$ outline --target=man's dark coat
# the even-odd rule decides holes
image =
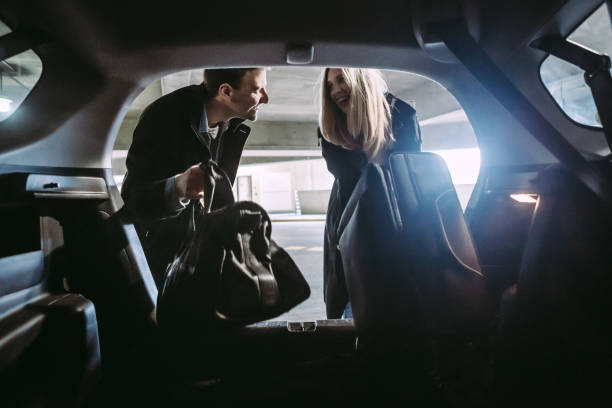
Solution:
[[[243,148],[250,131],[249,127],[241,123],[243,119],[232,119],[224,132],[220,132],[216,139],[212,140],[208,134],[204,134],[203,142],[197,137],[205,103],[209,98],[203,85],[192,85],[177,90],[160,98],[145,109],[134,132],[133,139],[127,157],[127,171],[124,180],[121,193],[125,203],[125,209],[131,218],[135,220],[135,225],[158,288],[162,287],[166,266],[172,259],[187,231],[188,221],[191,212],[168,205],[164,192],[167,180],[200,162],[206,162],[212,157],[226,172],[233,184]]]
[[[324,240],[324,296],[328,318],[340,318],[349,299],[345,282],[343,267],[337,248],[339,238],[336,233],[337,226],[347,202],[360,176],[363,169],[367,164],[367,159],[364,153],[360,151],[350,151],[335,145],[325,140],[319,131],[319,136],[321,143],[323,156],[326,161],[328,169],[334,176],[335,180],[332,188],[327,213]],[[420,151],[421,145],[421,137],[416,112],[410,105],[387,93],[387,101],[391,107],[392,129],[395,141],[390,152],[408,151],[409,152]]]

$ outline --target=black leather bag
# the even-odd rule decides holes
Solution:
[[[287,253],[271,239],[271,221],[265,210],[256,203],[248,201],[234,202],[230,181],[224,171],[213,160],[202,166],[205,174],[204,204],[194,199],[186,211],[192,211],[192,216],[185,239],[172,262],[168,265],[164,286],[158,297],[157,317],[159,325],[201,330],[219,324],[245,325],[279,316],[308,298],[310,294],[310,289],[299,269]]]

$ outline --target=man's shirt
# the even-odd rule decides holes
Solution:
[[[197,134],[198,139],[204,148],[211,151],[214,155],[218,142],[217,137],[220,132],[220,127],[225,127],[225,123],[209,128],[206,110],[206,107],[204,106]],[[177,211],[188,205],[190,199],[186,199],[180,200],[176,192],[174,177],[170,177],[165,184],[164,192],[166,205],[173,211]]]

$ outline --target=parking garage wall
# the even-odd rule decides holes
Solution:
[[[325,208],[333,180],[322,158],[316,134],[317,122],[292,122],[259,121],[248,123],[252,130],[238,172],[238,179],[234,188],[237,199],[249,199],[259,203],[270,212],[294,212],[310,213],[320,211]],[[421,121],[423,149],[440,153],[451,152],[458,153],[460,148],[470,155],[462,162],[460,158],[452,163],[445,157],[455,183],[460,202],[465,207],[473,188],[477,176],[479,164],[476,140],[471,127],[462,110],[456,110]],[[112,163],[116,182],[120,186],[126,170],[125,159],[138,118],[134,116],[127,116],[121,125],[115,146]],[[306,208],[302,208],[299,198],[300,194],[304,197],[302,201],[307,201]],[[290,156],[298,152],[298,156]],[[462,174],[467,170],[469,174]],[[301,193],[308,191],[314,193]]]

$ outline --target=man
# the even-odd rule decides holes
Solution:
[[[134,132],[126,163],[127,169],[121,193],[125,203],[125,209],[135,221],[135,225],[158,288],[162,288],[166,266],[171,261],[187,231],[189,211],[183,211],[190,200],[203,198],[204,176],[198,164],[213,159],[224,169],[233,184],[243,148],[250,131],[249,127],[241,123],[246,119],[256,121],[259,105],[269,103],[266,88],[266,71],[262,68],[246,68],[242,69],[206,69],[204,84],[184,87],[162,97],[154,102],[145,109]]]

